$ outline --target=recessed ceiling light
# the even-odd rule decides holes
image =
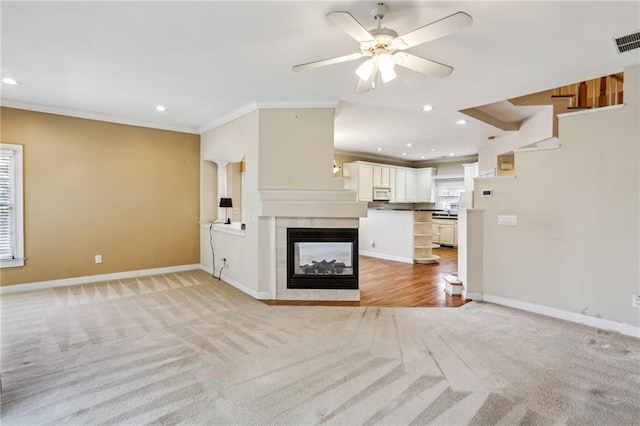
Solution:
[[[456,154],[452,152],[448,154],[450,155],[448,156],[453,156]]]
[[[155,108],[156,111],[162,112],[166,112],[167,110],[167,108],[165,106],[161,105],[157,105]]]
[[[11,78],[3,77],[5,78],[0,79],[1,82],[6,84],[15,86],[20,85],[20,82],[17,81]]]
[[[467,120],[462,119],[455,121],[455,124],[460,125],[464,125],[468,123]]]
[[[408,147],[412,147],[412,144],[411,143],[407,143],[406,146]]]
[[[423,106],[422,110],[426,112],[426,111],[430,111],[434,108],[430,105],[427,105]]]
[[[405,156],[408,154],[405,152],[403,152],[402,155]]]
[[[383,148],[379,147],[378,149],[377,147],[377,151],[381,152],[382,150],[383,152]]]
[[[425,159],[425,156],[422,156],[419,158],[424,159]]]
[[[429,150],[432,152],[436,152],[438,150],[434,149]]]

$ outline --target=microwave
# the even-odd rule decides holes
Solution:
[[[374,188],[373,186],[373,200],[376,201],[389,201],[391,198],[391,191],[390,187],[375,186]]]

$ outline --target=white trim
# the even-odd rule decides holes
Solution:
[[[197,128],[182,126],[169,126],[158,123],[154,123],[141,120],[132,120],[93,112],[89,112],[63,108],[37,105],[19,102],[2,100],[2,106],[6,107],[39,112],[100,121],[148,128],[194,134],[199,134]]]
[[[231,224],[205,222],[201,224],[201,229],[210,230],[210,228],[217,232],[218,232],[244,237],[246,236],[246,231],[240,228],[241,224],[240,222],[234,222]]]
[[[465,290],[462,294],[463,298],[472,300],[472,301],[476,302],[483,301],[483,293],[473,292],[466,292],[466,288]]]
[[[435,175],[431,178],[434,180],[448,180],[446,179],[453,180],[460,180],[464,179],[464,175],[462,174],[456,174],[454,175]]]
[[[557,117],[568,117],[577,115],[590,114],[588,113],[598,112],[615,109],[624,108],[627,104],[621,104],[613,105],[605,107],[591,108],[582,110],[563,113],[557,114]]]
[[[314,102],[294,102],[290,101],[286,102],[259,102],[253,101],[219,117],[200,127],[198,131],[201,135],[241,117],[260,109],[300,108],[335,108],[337,104],[337,101]]]
[[[501,176],[493,175],[495,176],[490,176],[478,177],[474,178],[476,183],[477,182],[495,181],[506,180],[512,180],[517,178],[517,176],[515,175],[505,176]]]
[[[551,137],[537,142],[526,145],[513,151],[515,153],[535,151],[555,149],[559,149],[561,146],[557,137]]]
[[[592,327],[616,332],[633,337],[640,338],[640,328],[633,325],[571,312],[555,308],[530,303],[496,296],[484,293],[483,298],[486,303],[487,302],[510,307],[563,320],[585,325]]]
[[[252,112],[257,110],[258,107],[256,102],[250,102],[217,118],[199,128],[199,132],[201,135],[205,133],[230,122]]]
[[[405,257],[390,255],[380,253],[361,251],[360,250],[359,255],[360,255],[377,258],[381,259],[394,261],[413,264],[414,263],[413,258],[409,258]]]
[[[259,292],[240,282],[224,274],[221,274],[220,279],[225,283],[230,285],[235,288],[252,297],[259,300],[267,300],[271,299],[269,292]],[[212,275],[212,268],[208,267],[204,265],[200,264],[199,267],[202,270]]]
[[[523,148],[514,150],[514,153],[530,152],[534,151],[551,150],[557,149],[561,148],[561,145],[556,145],[558,146],[539,147]]]
[[[257,102],[258,109],[281,109],[298,108],[302,109],[309,108],[336,108],[338,104],[338,100],[334,101],[285,101],[263,102]]]
[[[70,286],[82,284],[94,283],[113,280],[133,278],[144,276],[172,273],[200,269],[201,265],[197,264],[191,264],[150,269],[120,272],[96,275],[70,278],[21,284],[5,286],[0,287],[0,294],[6,294],[27,291],[46,289],[58,287]]]
[[[268,226],[269,238],[270,243],[269,246],[270,263],[273,265],[277,265],[277,219],[274,217],[270,217],[265,220]],[[269,299],[277,299],[277,267],[271,267],[269,273],[269,284],[270,292]]]
[[[0,143],[0,150],[13,151],[14,161],[14,212],[15,236],[14,259],[10,259],[0,260],[0,268],[23,267],[25,262],[24,239],[25,232],[24,223],[24,150],[23,145],[6,143]]]

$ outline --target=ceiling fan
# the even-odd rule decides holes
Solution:
[[[368,32],[350,13],[342,11],[329,12],[326,17],[350,36],[360,43],[360,52],[333,58],[293,66],[293,71],[302,71],[359,59],[363,57],[369,58],[357,68],[356,73],[359,78],[355,90],[356,94],[364,93],[375,87],[376,81],[389,82],[397,76],[394,70],[395,65],[399,65],[421,73],[438,77],[446,77],[453,71],[453,67],[411,54],[404,50],[444,36],[472,25],[473,20],[470,15],[463,12],[458,12],[414,30],[401,36],[394,30],[380,27],[385,14],[389,12],[389,7],[383,3],[378,3],[371,9],[371,14],[378,23],[378,27]]]

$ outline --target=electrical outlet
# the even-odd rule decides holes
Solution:
[[[95,263],[97,264],[101,264],[102,262],[102,256],[100,255],[95,255]]]
[[[632,307],[639,308],[640,308],[640,295],[632,295]]]
[[[498,215],[498,225],[502,225],[515,226],[517,225],[517,216],[515,215]]]

